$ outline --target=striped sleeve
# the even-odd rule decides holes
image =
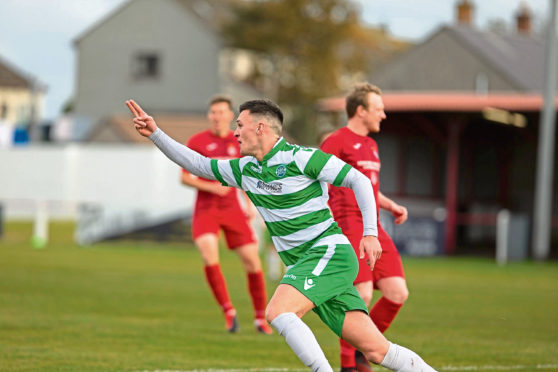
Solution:
[[[321,172],[324,167],[332,155],[327,154],[320,150],[311,148],[303,148],[295,153],[294,156],[295,161],[299,169],[308,177],[312,179],[318,179]]]
[[[242,183],[241,180],[240,159],[223,160],[211,159],[211,169],[213,173],[214,178],[218,180],[223,186],[228,186],[240,188]]]
[[[371,235],[374,236],[378,236],[376,206],[376,202],[372,185],[369,179],[356,169],[352,168],[348,173],[340,186],[351,188],[353,191],[358,205],[362,215],[363,225],[363,236]]]
[[[341,186],[350,170],[355,168],[341,160],[335,156],[331,155],[326,163],[323,167],[318,178],[322,181],[327,182],[335,186]]]
[[[199,176],[210,179],[215,179],[213,171],[212,173],[210,159],[202,155],[179,143],[171,138],[158,128],[155,132],[150,135],[149,139],[171,160],[193,174]]]
[[[303,172],[307,176],[312,179],[316,179],[325,182],[329,183],[335,186],[341,186],[346,176],[353,167],[335,156],[324,152],[318,149],[304,149],[295,153],[295,161],[297,165]]]

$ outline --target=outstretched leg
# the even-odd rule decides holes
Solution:
[[[342,337],[363,353],[370,362],[381,365],[394,371],[401,372],[431,372],[435,370],[413,351],[401,346],[389,342],[380,332],[368,316],[364,313],[360,311],[350,311],[346,313],[342,334]]]
[[[313,303],[296,289],[288,284],[280,284],[271,299],[266,310],[266,318],[270,323],[285,339],[287,343],[303,363],[314,371],[323,372],[333,372],[333,371],[314,335],[308,326],[300,319],[303,315],[314,307]]]

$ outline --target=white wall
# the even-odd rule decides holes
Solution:
[[[69,145],[65,146],[30,146],[18,148],[0,149],[0,202],[3,206],[4,219],[33,218],[37,201],[46,202],[51,218],[76,218],[78,206],[82,203],[93,204],[112,209],[137,209],[148,210],[152,212],[173,213],[186,210],[192,207],[195,195],[194,191],[181,185],[179,181],[180,168],[165,157],[153,146],[133,145],[111,146],[91,145]]]

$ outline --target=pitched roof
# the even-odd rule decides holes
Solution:
[[[45,86],[40,83],[34,78],[27,74],[23,72],[18,68],[11,64],[11,63],[0,57],[0,87],[21,88],[25,89],[29,89],[33,88],[33,84],[38,84],[34,86],[41,90],[45,90]]]
[[[502,34],[490,31],[481,31],[472,27],[454,25],[443,27],[440,32],[448,32],[460,41],[474,53],[484,60],[517,85],[523,91],[541,91],[544,87],[544,72],[545,49],[544,40],[533,36],[518,34]]]
[[[218,23],[228,16],[225,8],[219,4],[218,0],[176,0],[177,3],[189,10],[192,14],[202,20],[202,24],[215,33],[219,25]],[[92,25],[86,29],[73,40],[73,45],[76,46],[85,38],[113,17],[124,10],[136,0],[128,0],[119,6],[114,10],[97,21]],[[154,2],[152,3],[156,6],[158,2]]]
[[[115,115],[104,120],[94,127],[85,140],[87,142],[116,142],[150,144],[151,142],[146,138],[139,135],[133,126],[130,115]],[[208,129],[208,122],[205,115],[169,115],[159,114],[154,117],[156,117],[157,125],[171,137],[179,142],[184,143],[195,133]],[[107,131],[111,133],[108,136],[109,140],[105,140]]]

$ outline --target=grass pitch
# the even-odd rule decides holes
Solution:
[[[11,222],[4,225],[4,234],[0,241],[0,371],[183,371],[216,369],[262,371],[270,371],[275,368],[285,371],[304,370],[303,366],[278,334],[267,336],[255,333],[252,324],[252,312],[244,274],[239,261],[233,253],[222,250],[222,264],[233,302],[238,310],[241,327],[239,334],[226,334],[222,317],[204,281],[201,261],[197,252],[191,245],[145,242],[111,242],[80,248],[72,240],[73,225],[68,223],[51,223],[50,242],[44,250],[32,249],[30,243],[32,224]],[[403,258],[411,296],[386,334],[390,340],[412,348],[438,369],[444,371],[494,370],[526,371],[558,370],[558,263],[514,263],[500,268],[492,260],[463,258]],[[314,331],[328,358],[334,366],[338,366],[338,340],[311,312],[304,319]],[[277,283],[268,283],[268,296],[272,293]]]

